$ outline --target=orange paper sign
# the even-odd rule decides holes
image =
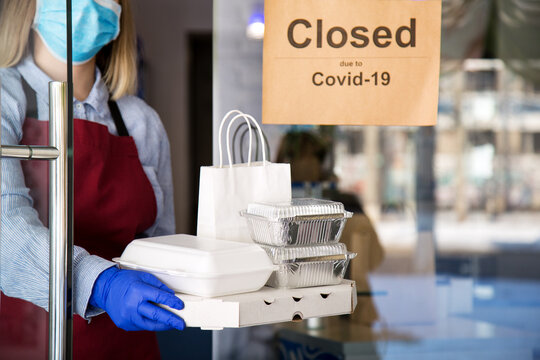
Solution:
[[[386,125],[436,125],[437,112],[440,56],[441,0],[266,0],[263,69],[263,122],[267,124]]]

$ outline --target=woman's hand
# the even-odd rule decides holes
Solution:
[[[160,331],[174,329],[183,330],[186,324],[181,318],[157,305],[162,304],[181,311],[184,306],[183,302],[175,296],[173,291],[163,284],[154,275],[138,271],[122,270],[112,267],[102,272],[96,280],[90,299],[90,304],[105,310],[116,325],[125,330],[141,330]]]

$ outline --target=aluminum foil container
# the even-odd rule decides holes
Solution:
[[[357,255],[353,253],[348,252],[344,244],[338,243],[339,244],[298,247],[287,247],[261,246],[267,253],[277,267],[270,277],[266,285],[279,288],[296,288],[331,285],[338,284],[343,280],[349,261]]]
[[[314,244],[324,244],[337,243],[341,236],[346,220],[353,215],[345,210],[342,203],[315,199],[294,199],[290,202],[282,203],[261,203],[249,204],[248,208],[240,213],[246,219],[251,237],[254,242],[265,245],[280,246],[300,246]]]

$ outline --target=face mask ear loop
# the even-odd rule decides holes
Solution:
[[[220,161],[219,166],[221,168],[223,167],[222,146],[222,130],[225,123],[232,114],[242,114],[244,113],[238,110],[231,110],[223,117],[221,122],[220,125],[218,135],[218,145],[219,157]]]
[[[227,142],[227,146],[228,156],[230,167],[231,169],[232,167],[231,153],[230,142],[230,130],[232,126],[232,125],[238,118],[243,117],[246,122],[248,125],[248,130],[250,134],[249,139],[248,165],[249,167],[251,164],[252,140],[251,127],[251,125],[247,115],[242,113],[243,114],[236,115],[230,122],[227,129],[227,136],[226,134]]]

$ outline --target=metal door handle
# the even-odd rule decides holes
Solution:
[[[67,107],[67,83],[54,81],[49,83],[49,146],[1,145],[0,150],[0,158],[15,158],[29,160],[49,160],[49,200],[50,261],[49,270],[49,359],[64,359],[71,356],[66,354],[68,346],[67,341],[71,341],[72,308],[70,304],[72,296],[71,269],[72,243],[68,231],[68,222],[71,218],[70,213],[68,186],[68,130]]]
[[[5,158],[15,158],[27,160],[54,160],[59,156],[59,152],[57,148],[49,146],[39,146],[17,145],[14,146],[10,145],[2,145],[0,149],[0,157]]]

